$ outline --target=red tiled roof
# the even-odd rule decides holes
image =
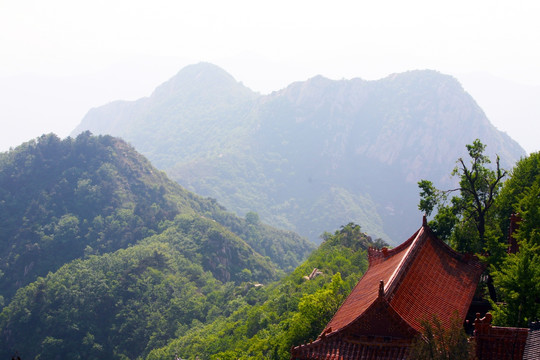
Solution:
[[[370,306],[377,297],[380,279],[385,283],[384,296],[401,317],[419,332],[422,328],[420,322],[436,315],[445,327],[450,327],[452,317],[458,314],[461,320],[464,320],[483,269],[482,265],[477,261],[459,254],[437,238],[425,224],[410,238],[395,249],[369,252],[369,266],[367,271],[326,327],[338,331],[354,321]]]
[[[484,318],[480,319],[477,314],[474,325],[475,329],[474,336],[476,343],[476,355],[479,360],[489,360],[493,359],[502,360],[521,360],[526,358],[525,355],[529,355],[525,351],[530,329],[524,328],[499,327],[491,325],[492,316],[488,313]],[[535,360],[539,357],[533,357]],[[529,352],[530,346],[527,350]]]
[[[410,345],[394,342],[385,344],[384,339],[380,339],[380,342],[352,342],[338,337],[326,341],[317,341],[309,344],[296,347],[291,350],[291,359],[342,360],[356,359],[375,360],[406,360],[408,356]]]
[[[422,330],[421,320],[431,320],[435,314],[444,327],[449,329],[453,318],[458,315],[461,323],[463,323],[475,292],[483,267],[479,262],[461,255],[436,238],[429,228],[423,228],[417,240],[417,252],[415,258],[406,264],[400,273],[401,277],[392,284],[394,291],[388,295],[391,304],[402,317],[413,327],[419,331]]]
[[[328,324],[326,329],[330,328],[335,332],[351,323],[357,318],[374,302],[378,295],[379,284],[382,279],[384,284],[388,284],[391,277],[402,262],[410,247],[419,232],[418,230],[414,235],[401,245],[391,250],[377,251],[373,249],[369,249],[368,256],[369,266],[366,272],[360,280],[337,312]]]
[[[415,332],[395,311],[383,297],[378,297],[361,316],[361,321],[355,322],[344,331],[330,332],[328,336],[324,333],[315,341],[309,344],[296,347],[291,350],[292,359],[329,360],[367,359],[371,360],[406,359],[409,352],[411,332]],[[356,327],[361,322],[364,326]]]
[[[404,342],[410,344],[416,333],[422,331],[421,320],[430,320],[435,314],[445,328],[449,328],[453,317],[457,315],[460,321],[464,320],[476,289],[483,267],[477,260],[470,256],[460,255],[436,237],[426,224],[425,219],[423,225],[412,237],[396,248],[377,250],[372,249],[368,252],[369,268],[329,323],[317,341],[311,344],[294,348],[292,354],[296,354],[298,359],[353,359],[342,354],[344,350],[340,350],[342,355],[330,357],[326,355],[300,356],[296,349],[302,348],[304,353],[313,347],[331,349],[329,342],[340,341],[340,347],[347,346],[347,338],[358,336],[380,336],[390,339],[392,346]],[[370,342],[365,342],[362,349],[371,349]],[[404,357],[407,352],[400,352]],[[380,359],[374,355],[373,359]],[[381,281],[384,286],[380,288]]]

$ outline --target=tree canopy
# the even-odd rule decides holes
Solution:
[[[163,232],[178,214],[195,215],[216,221],[224,227],[219,232],[228,231],[238,236],[261,255],[269,257],[281,270],[290,271],[315,247],[294,233],[276,229],[259,222],[250,222],[227,211],[213,199],[200,197],[186,190],[155,168],[129,145],[120,139],[109,136],[94,136],[87,131],[76,137],[62,140],[53,134],[44,135],[5,153],[0,153],[0,276],[0,294],[7,302],[19,288],[75,259],[112,252],[133,245],[146,237]]]
[[[459,185],[456,189],[442,190],[436,189],[430,180],[421,180],[418,184],[421,190],[419,209],[429,215],[438,207],[438,212],[430,224],[440,239],[449,240],[457,250],[464,252],[482,252],[486,244],[486,229],[490,219],[489,212],[493,205],[503,180],[506,175],[506,171],[500,168],[500,162],[498,156],[495,163],[495,169],[491,169],[486,166],[492,162],[484,153],[486,146],[477,139],[470,145],[466,145],[470,159],[469,163],[460,157],[451,175],[458,176]],[[459,193],[448,201],[449,194]]]
[[[447,190],[438,190],[431,181],[423,180],[419,182],[420,198],[419,208],[429,215],[436,209],[437,211],[429,224],[438,236],[447,241],[458,251],[476,253],[489,265],[487,283],[493,308],[494,322],[499,325],[516,326],[527,326],[528,322],[540,317],[540,227],[540,153],[534,153],[520,160],[509,173],[500,168],[498,157],[493,169],[488,167],[490,160],[484,154],[485,146],[478,140],[467,146],[470,159],[469,165],[462,159],[458,159],[458,164],[453,174],[459,176],[459,188]],[[511,214],[516,214],[516,218],[520,220],[514,233],[509,235]],[[510,253],[508,242],[510,236],[516,240],[519,249],[514,253]],[[449,199],[449,194],[455,192],[460,194]]]
[[[498,324],[502,324],[514,326],[528,326],[529,322],[537,320],[540,316],[540,159],[540,153],[534,153],[528,157],[520,160],[513,170],[510,178],[505,184],[498,199],[501,216],[500,222],[506,225],[508,217],[503,215],[508,212],[519,214],[520,221],[517,229],[513,235],[519,247],[517,253],[506,254],[499,263],[494,263],[491,268],[495,283],[502,303],[494,303],[494,321]]]

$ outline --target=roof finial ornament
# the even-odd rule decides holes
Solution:
[[[384,281],[382,280],[380,280],[379,287],[379,297],[383,297],[384,295]]]
[[[428,223],[427,225],[427,217],[425,213],[424,212],[423,217],[422,226],[425,227],[427,227]]]

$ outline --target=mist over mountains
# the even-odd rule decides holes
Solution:
[[[257,212],[263,222],[298,232],[316,242],[323,231],[332,231],[350,221],[360,224],[365,232],[395,243],[400,242],[419,226],[417,181],[426,177],[442,187],[452,185],[450,174],[457,158],[465,155],[465,145],[478,138],[487,145],[487,152],[492,158],[498,154],[504,167],[510,168],[525,152],[516,142],[493,126],[473,99],[453,77],[429,70],[393,74],[376,82],[357,79],[335,81],[318,76],[306,81],[293,83],[284,89],[265,95],[254,93],[217,66],[202,63],[186,67],[175,76],[157,88],[149,97],[130,102],[118,101],[90,110],[72,135],[88,130],[96,134],[109,134],[123,138],[180,184],[201,195],[214,198],[231,210],[242,216],[251,211]]]

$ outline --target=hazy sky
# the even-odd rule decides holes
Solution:
[[[52,0],[44,1],[0,0],[0,152],[44,133],[54,132],[63,137],[74,128],[89,109],[117,99],[131,100],[149,95],[155,87],[174,75],[184,66],[201,61],[211,62],[223,68],[253,90],[265,93],[280,89],[294,81],[304,80],[318,74],[334,79],[360,77],[368,80],[381,78],[393,73],[416,69],[433,69],[456,76],[472,94],[482,106],[492,106],[485,111],[498,128],[508,133],[529,151],[539,150],[540,116],[531,106],[540,109],[540,67],[540,1],[461,1],[360,1],[298,1],[292,0],[253,1],[137,1],[95,1]],[[514,104],[511,97],[485,82],[468,82],[470,73],[480,73],[502,79],[533,95],[527,106]],[[494,112],[511,114],[497,118]],[[510,119],[513,107],[517,118]],[[506,109],[498,111],[493,104]]]

